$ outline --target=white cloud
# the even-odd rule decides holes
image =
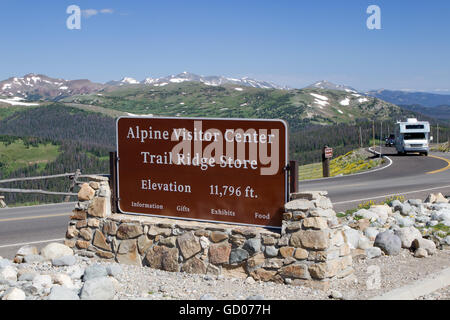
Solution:
[[[89,18],[93,16],[100,14],[98,13],[106,14],[110,14],[114,13],[114,10],[110,8],[106,8],[98,10],[94,9],[88,9],[82,10],[82,13],[85,18]]]
[[[90,17],[98,14],[98,11],[94,9],[84,9],[86,10],[82,10],[82,13],[85,18],[90,18]]]
[[[100,12],[104,14],[111,14],[115,11],[114,10],[109,8],[104,8],[106,9],[101,9]]]

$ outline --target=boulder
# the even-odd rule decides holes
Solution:
[[[346,230],[345,229],[344,234],[346,243],[350,246],[351,249],[355,249],[358,248],[359,240],[361,237],[361,233],[357,230],[350,228]]]
[[[37,255],[39,254],[39,251],[37,247],[29,245],[24,245],[26,246],[22,246],[16,253],[16,256],[24,256],[32,254]]]
[[[72,249],[65,245],[60,243],[51,243],[47,245],[41,250],[41,255],[44,259],[49,260],[62,257],[65,256],[72,255],[74,254]]]
[[[420,238],[422,239],[417,239],[413,240],[411,247],[414,250],[421,248],[426,250],[428,255],[433,255],[436,251],[436,247],[435,243],[431,240]]]
[[[97,278],[105,277],[109,274],[107,274],[107,270],[105,266],[99,264],[95,264],[86,268],[83,275],[83,281],[86,281]]]
[[[414,253],[414,257],[421,258],[427,257],[428,256],[428,252],[423,248],[418,248]]]
[[[439,193],[435,195],[436,199],[435,202],[438,203],[448,203],[449,201],[449,200],[445,198],[442,194],[443,193]]]
[[[391,214],[392,216],[392,208],[387,205],[372,205],[369,210],[376,213],[378,217],[378,220],[382,223],[384,223]]]
[[[12,266],[6,266],[2,268],[0,268],[0,283],[3,281],[13,281],[13,282],[17,281],[17,273],[16,269]]]
[[[68,256],[63,256],[58,258],[52,259],[52,265],[55,266],[71,266],[75,264],[76,263],[76,259],[75,256],[71,255],[66,255]]]
[[[250,255],[253,255],[258,252],[261,251],[261,240],[258,238],[253,238],[246,240],[242,248],[248,251]]]
[[[382,252],[380,248],[378,247],[373,247],[365,249],[365,253],[367,258],[370,259],[375,258],[381,256]]]
[[[374,247],[379,247],[385,254],[390,255],[397,255],[400,253],[402,242],[401,244],[401,239],[390,230],[388,230],[378,234],[374,242]]]
[[[374,221],[378,219],[378,217],[377,213],[371,210],[364,209],[360,209],[353,214],[353,217],[360,217],[364,219],[367,219],[371,221]]]
[[[13,288],[8,289],[5,293],[2,298],[2,300],[25,300],[26,298],[25,292],[18,288],[13,287]]]
[[[84,183],[81,187],[79,192],[78,193],[78,200],[82,201],[86,201],[91,200],[93,199],[95,195],[95,191],[94,189],[90,187],[88,183]]]
[[[53,286],[50,293],[48,296],[48,300],[80,300],[80,299],[76,291],[63,286]]]
[[[436,196],[433,194],[429,194],[425,200],[424,202],[427,203],[435,203],[436,201]]]
[[[402,245],[402,247],[408,249],[411,247],[412,243],[415,239],[422,239],[422,236],[419,230],[414,227],[410,226],[412,227],[405,227],[397,229],[393,232],[400,238]]]
[[[374,241],[379,232],[377,228],[373,227],[369,227],[364,230],[364,234],[369,240]]]
[[[80,298],[83,300],[113,300],[115,293],[115,288],[113,282],[107,277],[97,277],[86,281],[83,286],[81,290]]]

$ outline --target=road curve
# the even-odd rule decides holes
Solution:
[[[398,156],[394,148],[383,148],[381,151],[393,161],[392,165],[382,170],[359,175],[345,176],[327,179],[310,181],[301,181],[299,184],[299,190],[326,190],[337,211],[341,211],[357,207],[358,204],[370,200],[380,201],[391,195],[403,195],[407,198],[424,198],[428,193],[435,192],[450,193],[450,175],[449,164],[445,159],[450,159],[449,155],[441,153],[432,153],[427,157],[413,154],[405,156]]]

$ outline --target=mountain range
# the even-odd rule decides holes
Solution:
[[[105,90],[111,91],[117,87],[130,86],[148,86],[161,87],[172,83],[193,82],[199,82],[209,86],[220,86],[228,84],[264,89],[275,89],[286,90],[290,88],[281,86],[270,82],[257,80],[246,77],[242,78],[229,78],[221,76],[201,76],[186,72],[175,75],[171,75],[166,77],[156,78],[149,77],[141,81],[129,77],[125,77],[117,81],[110,81],[104,84],[92,82],[86,79],[76,80],[66,80],[58,78],[52,78],[45,75],[31,73],[21,77],[12,77],[0,82],[0,96],[9,97],[18,97],[30,100],[37,100],[41,99],[48,100],[59,100],[65,97],[81,94],[88,94],[98,92]]]

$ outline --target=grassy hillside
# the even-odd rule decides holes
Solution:
[[[31,144],[29,141],[21,139],[12,139],[8,137],[0,137],[0,172],[1,176],[6,176],[15,171],[21,168],[24,168],[33,165],[37,165],[38,167],[37,171],[42,171],[47,163],[55,161],[60,153],[59,146],[51,143],[37,143]]]
[[[161,87],[138,85],[122,87],[100,93],[73,96],[63,99],[62,102],[96,106],[134,114],[149,114],[157,116],[219,117],[230,118],[280,118],[286,120],[293,129],[310,124],[332,124],[353,122],[357,119],[365,118],[386,119],[406,115],[401,108],[372,97],[365,97],[356,93],[343,91],[315,89],[289,90],[261,89],[231,85],[219,86],[215,87],[193,82],[185,82],[178,84],[171,84]]]
[[[335,176],[352,174],[366,171],[377,167],[384,163],[384,160],[379,158],[374,158],[372,154],[362,149],[356,149],[335,158],[330,161],[330,176],[333,177]],[[301,166],[299,168],[299,179],[302,180],[316,179],[324,177],[323,176],[322,162],[318,162]]]

